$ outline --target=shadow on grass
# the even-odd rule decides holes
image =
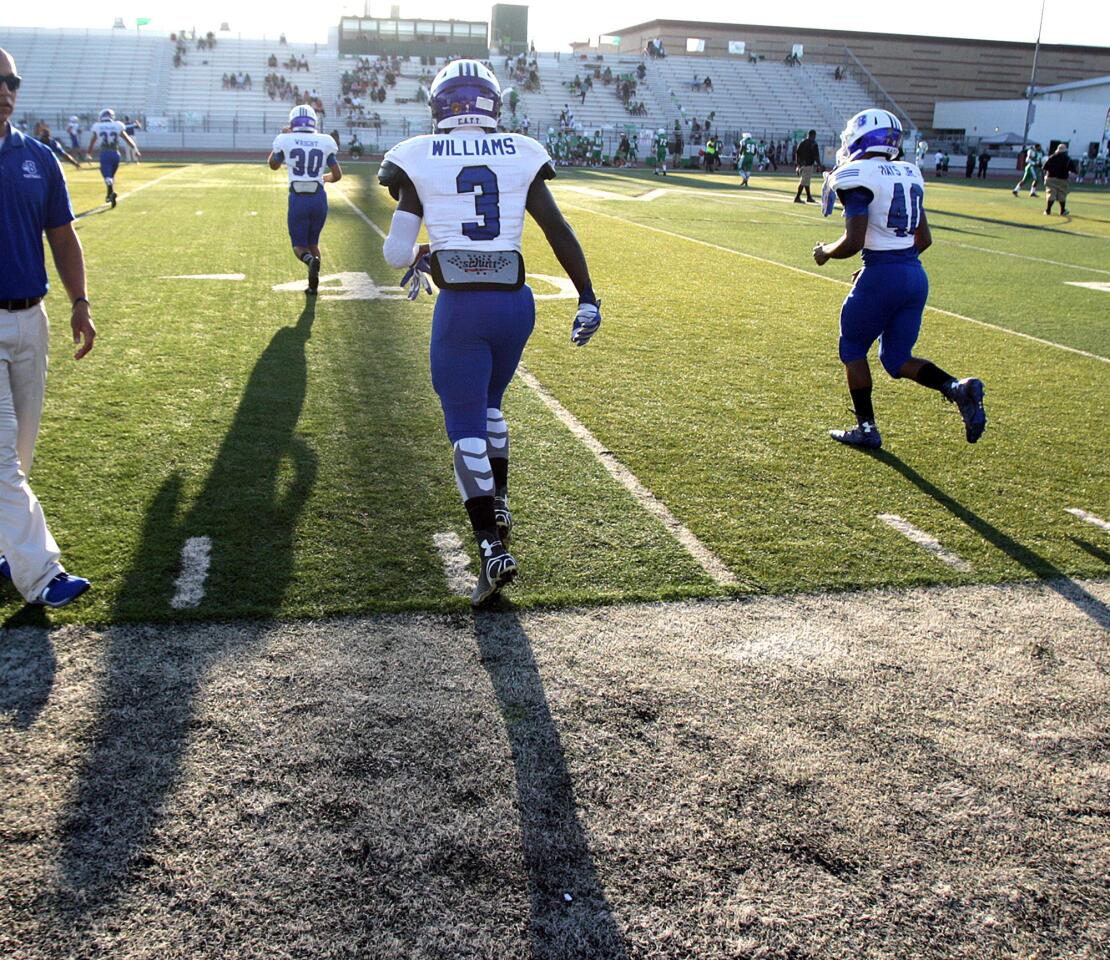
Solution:
[[[35,722],[48,700],[53,686],[57,665],[56,658],[50,637],[51,625],[44,607],[27,604],[2,623],[2,644],[0,648],[0,716],[7,716],[12,726],[20,730],[29,729]]]
[[[1081,538],[1074,536],[1069,536],[1069,539],[1076,545],[1096,559],[1110,567],[1110,553],[1094,544]]]
[[[475,615],[474,631],[482,665],[490,678],[511,747],[517,786],[524,860],[529,882],[531,906],[531,956],[537,960],[623,960],[627,955],[619,928],[593,862],[584,826],[579,820],[572,783],[558,729],[554,722],[529,639],[514,612],[483,612]]]
[[[223,606],[235,606],[234,597],[250,597],[250,609],[260,613],[277,609],[292,575],[294,525],[315,481],[316,457],[295,434],[306,391],[307,373],[306,348],[314,318],[315,303],[310,299],[295,326],[280,329],[257,361],[206,482],[184,519],[177,520],[183,484],[179,475],[171,473],[148,508],[138,549],[120,591],[112,621],[140,619],[154,610],[166,611],[184,540],[192,536],[210,535],[213,541],[209,593],[224,593]],[[148,627],[110,629],[92,736],[72,799],[60,819],[59,888],[56,907],[66,919],[80,921],[104,911],[150,861],[142,851],[157,829],[169,794],[178,777],[194,717],[195,699],[211,664],[256,644],[262,628],[251,624],[201,631],[190,644],[175,643],[172,631]],[[292,476],[281,482],[286,462]]]
[[[995,547],[1004,553],[1089,617],[1103,629],[1110,629],[1110,607],[1084,589],[1050,561],[1010,537],[944,492],[895,455],[882,449],[868,452],[870,456],[893,469]]]

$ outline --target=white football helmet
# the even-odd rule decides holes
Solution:
[[[113,108],[105,108],[100,111],[99,118],[100,121],[109,121],[115,119],[115,114]]]
[[[77,115],[73,115],[69,117],[69,123],[78,123],[79,119]]]
[[[317,127],[317,116],[315,111],[310,105],[298,105],[291,109],[289,116],[289,124],[292,130],[302,130],[315,131]]]
[[[848,122],[841,135],[841,146],[837,156],[838,163],[845,163],[856,159],[866,153],[881,153],[894,160],[900,152],[903,130],[901,123],[894,115],[887,111],[875,108],[871,108],[855,114]]]

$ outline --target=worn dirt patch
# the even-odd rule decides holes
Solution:
[[[650,605],[468,617],[396,616],[303,623],[7,630],[0,639],[0,956],[16,958],[526,958],[1095,958],[1110,940],[1107,624],[1110,583],[1096,582]]]

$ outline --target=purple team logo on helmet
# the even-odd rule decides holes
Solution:
[[[495,75],[480,62],[473,60],[459,60],[445,66],[437,75],[432,84],[430,94],[430,105],[435,128],[440,131],[460,126],[476,126],[495,129],[501,108],[501,90]]]
[[[904,130],[899,120],[890,112],[877,109],[870,109],[861,112],[850,119],[841,135],[841,148],[838,155],[838,162],[843,163],[853,160],[867,153],[883,153],[892,159],[899,155]]]
[[[289,122],[290,128],[295,131],[315,131],[317,124],[317,117],[315,111],[311,106],[305,105],[298,105],[293,108],[290,113]]]

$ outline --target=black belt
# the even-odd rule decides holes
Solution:
[[[5,300],[0,300],[0,309],[11,311],[19,311],[24,310],[36,305],[42,301],[44,297],[38,297],[21,299]]]

